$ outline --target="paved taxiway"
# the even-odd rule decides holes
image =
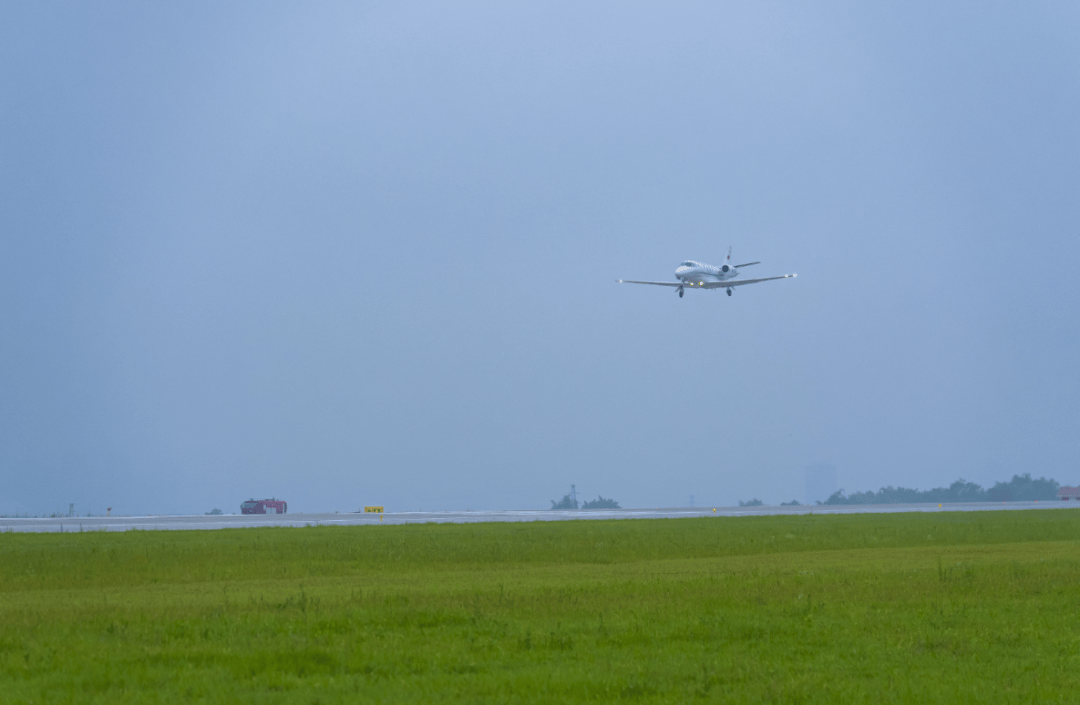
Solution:
[[[838,505],[693,508],[596,510],[529,510],[428,512],[342,513],[265,515],[118,516],[112,517],[0,518],[0,532],[61,532],[151,530],[201,530],[274,526],[285,527],[412,524],[417,523],[462,523],[701,517],[706,516],[753,516],[787,514],[811,514],[820,515],[874,513],[980,511],[1034,509],[1064,509],[1080,506],[1079,502],[1040,502],[933,504],[875,505],[842,506]]]

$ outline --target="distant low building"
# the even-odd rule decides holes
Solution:
[[[1080,500],[1080,487],[1061,487],[1057,492],[1057,497],[1061,500],[1065,501],[1072,500]]]
[[[283,514],[287,512],[287,505],[285,501],[273,499],[255,500],[254,499],[241,503],[241,514]]]

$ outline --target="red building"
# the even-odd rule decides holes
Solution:
[[[283,514],[287,512],[287,503],[282,500],[271,499],[257,500],[251,500],[241,503],[241,514]]]
[[[1071,500],[1080,500],[1080,487],[1061,487],[1057,492],[1057,497],[1062,500],[1066,501]]]

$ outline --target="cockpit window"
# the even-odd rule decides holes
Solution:
[[[686,267],[692,267],[696,266],[696,263],[692,261],[685,261],[679,266]]]

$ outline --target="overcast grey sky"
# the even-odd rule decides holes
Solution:
[[[963,477],[987,486],[1023,471],[1080,484],[1080,333],[1080,5],[1070,2],[769,3],[740,3],[46,3],[2,3],[0,16],[0,513],[52,511],[74,501],[79,512],[193,513],[273,494],[294,510],[543,508],[570,488],[635,507],[803,499],[803,468],[828,461],[848,491],[899,485],[926,489]],[[800,278],[739,288],[734,295],[616,285],[618,278],[669,280],[682,259],[720,262],[730,244],[757,277],[797,272]]]

